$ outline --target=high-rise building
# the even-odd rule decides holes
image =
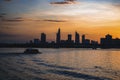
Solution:
[[[46,43],[46,34],[45,33],[41,33],[41,43]]]
[[[85,44],[85,35],[82,35],[82,44]]]
[[[57,33],[56,34],[56,43],[60,43],[61,39],[61,37],[60,28],[59,28]]]
[[[100,43],[102,46],[107,47],[111,47],[114,43],[112,37],[112,35],[108,34],[104,36],[106,37],[105,38],[101,38]]]
[[[78,44],[80,43],[79,34],[80,33],[75,32],[75,43]]]
[[[71,42],[72,40],[72,35],[70,34],[68,34],[68,42]]]
[[[120,41],[119,43],[120,39],[112,39],[112,35],[108,34],[104,36],[106,37],[105,38],[101,38],[100,43],[103,48],[109,48],[118,47],[119,44],[120,46]]]

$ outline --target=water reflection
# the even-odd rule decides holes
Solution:
[[[50,53],[50,52],[46,54],[44,54],[40,56],[39,57],[48,62],[60,65],[69,66],[77,68],[91,68],[95,66],[101,66],[105,68],[114,69],[120,70],[120,59],[119,54],[120,56],[120,51],[115,51],[103,50],[105,51],[99,50],[73,50],[71,51],[68,49],[69,50],[65,49],[66,50],[62,49],[64,50],[54,53]]]
[[[112,80],[110,79],[116,80],[120,80],[120,76],[119,78],[120,72],[120,51],[118,50],[104,50],[98,49],[100,50],[82,49],[40,49],[38,50],[42,52],[42,54],[30,55],[16,55],[12,54],[12,55],[8,53],[3,56],[3,54],[0,54],[0,80],[3,80],[8,78],[11,79],[20,79],[24,80],[28,79],[37,80],[35,79],[46,80],[81,80],[79,79],[87,80],[91,80],[89,79],[96,80]],[[22,48],[14,48],[13,51],[18,53],[23,51],[26,49]],[[12,53],[11,49],[7,48],[7,49],[0,50],[1,51],[0,53],[7,52],[7,51],[11,53]],[[7,74],[9,75],[4,75]],[[2,76],[4,77],[1,77]]]
[[[55,53],[51,53],[45,54],[42,56],[40,56],[41,58],[49,63],[58,65],[62,66],[66,66],[71,67],[77,69],[74,71],[79,72],[95,75],[98,76],[104,76],[108,77],[112,78],[111,77],[116,80],[120,78],[118,75],[120,75],[120,51],[110,50],[83,50],[79,49],[75,50],[71,49],[73,50],[65,49],[64,51],[64,48],[61,52]],[[117,79],[116,77],[117,75]]]

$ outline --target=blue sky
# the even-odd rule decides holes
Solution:
[[[50,2],[62,2],[65,0],[0,0],[0,10],[1,8],[0,13],[6,13],[6,14],[11,16],[8,17],[13,17],[11,15],[18,16],[16,15],[26,14],[32,11],[37,9],[37,10],[41,11],[45,11],[50,10],[56,8],[51,5],[50,6]],[[85,2],[88,3],[96,3],[103,4],[107,3],[108,4],[119,5],[120,4],[120,0],[74,0],[77,2],[81,3],[81,4]]]

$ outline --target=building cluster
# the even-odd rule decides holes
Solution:
[[[56,48],[59,47],[70,48],[68,47],[73,48],[94,48],[98,47],[105,48],[120,48],[120,39],[116,38],[117,39],[113,39],[111,35],[108,34],[104,37],[106,38],[101,38],[100,40],[100,44],[98,44],[98,42],[93,40],[87,39],[86,39],[85,35],[82,35],[81,38],[78,32],[75,32],[75,38],[76,39],[72,40],[72,34],[68,34],[67,39],[68,40],[62,40],[61,37],[61,32],[60,28],[59,28],[56,34],[56,41],[53,41],[49,43],[48,41],[47,43],[46,35],[45,33],[41,33],[40,39],[35,39],[30,41],[30,44],[38,47],[52,47]]]
[[[0,47],[31,47],[46,48],[90,48],[94,49],[99,48],[120,48],[120,39],[118,38],[112,38],[112,35],[108,34],[104,36],[106,37],[102,38],[100,38],[100,42],[98,45],[98,42],[93,40],[87,39],[86,39],[85,35],[81,35],[81,37],[78,32],[75,32],[75,38],[76,39],[72,40],[72,34],[68,34],[67,39],[68,40],[62,40],[61,37],[61,32],[60,28],[59,28],[56,34],[56,41],[47,42],[46,34],[45,33],[41,33],[40,38],[41,39],[37,39],[37,38],[33,40],[29,40],[31,41],[28,43],[15,43],[11,44],[7,43],[0,43]]]
[[[64,47],[67,46],[71,46],[72,47],[74,45],[87,45],[94,44],[98,44],[98,42],[93,40],[87,39],[86,40],[85,35],[82,35],[82,40],[80,43],[80,36],[78,32],[75,32],[75,40],[72,40],[72,34],[68,34],[68,36],[67,40],[61,40],[61,31],[59,27],[57,34],[56,32],[56,41],[51,41],[53,42],[49,43],[46,41],[46,34],[45,33],[41,33],[41,35],[40,39],[35,39],[32,41],[29,42],[35,44],[42,44],[43,45],[48,44],[46,45],[51,44],[62,46]]]
[[[39,39],[35,39],[32,41],[29,42],[35,44],[40,44],[40,43],[44,44],[48,43],[46,41],[46,34],[45,33],[41,33],[41,38]],[[40,41],[40,39],[41,39],[41,40]]]
[[[102,48],[120,48],[120,39],[116,38],[114,39],[113,40],[112,35],[108,34],[104,37],[106,38],[101,38],[100,40],[100,44]]]

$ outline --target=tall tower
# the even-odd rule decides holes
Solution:
[[[85,44],[85,35],[82,35],[82,44]]]
[[[61,37],[60,28],[59,28],[57,33],[56,34],[56,43],[60,43],[61,39]]]
[[[46,41],[46,34],[45,33],[41,33],[41,43],[45,43]]]
[[[80,43],[79,33],[75,32],[75,43],[78,44]]]
[[[70,34],[68,34],[68,42],[71,42],[72,40],[72,35]]]

